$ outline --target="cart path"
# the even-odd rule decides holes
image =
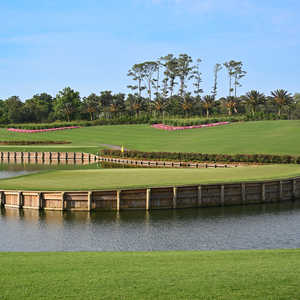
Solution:
[[[108,149],[117,150],[121,150],[122,147],[121,146],[106,144],[100,144],[100,146],[110,148]],[[124,148],[125,151],[129,150],[125,148]]]

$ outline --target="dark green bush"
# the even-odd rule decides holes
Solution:
[[[109,150],[105,149],[100,152],[102,156],[116,157],[120,158],[120,157],[145,160],[168,160],[172,161],[193,162],[224,162],[229,163],[233,162],[244,163],[254,163],[265,164],[269,163],[288,164],[300,164],[300,156],[280,155],[258,154],[235,154],[231,155],[225,154],[205,154],[201,153],[159,152],[153,152],[131,151],[126,151],[122,153],[118,150]]]

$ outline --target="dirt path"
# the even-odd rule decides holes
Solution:
[[[113,150],[121,150],[121,146],[106,144],[100,144],[101,146],[106,147]],[[124,151],[126,151],[129,149],[124,148]]]

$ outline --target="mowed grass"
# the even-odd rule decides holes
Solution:
[[[178,252],[80,253],[0,253],[0,299],[6,300],[13,299],[120,299],[126,300],[143,299],[217,299],[221,300],[250,299],[299,299],[300,291],[299,283],[300,277],[300,250],[262,250],[256,251]]]
[[[225,183],[247,181],[255,181],[267,179],[279,179],[300,176],[300,165],[266,165],[264,166],[254,166],[231,168],[224,169],[222,168],[213,169],[123,169],[59,170],[42,172],[13,178],[0,180],[0,189],[25,190],[101,190],[108,189],[129,188],[186,185],[212,183]]]
[[[54,151],[58,150],[65,151],[80,151],[97,152],[99,149],[104,147],[100,144],[123,145],[129,149],[148,151],[191,152],[214,153],[223,153],[227,154],[238,153],[244,153],[283,154],[300,155],[300,120],[294,121],[267,121],[236,123],[219,127],[168,132],[151,128],[150,125],[130,125],[89,127],[71,130],[53,132],[29,134],[8,132],[5,128],[0,130],[0,140],[62,140],[71,141],[72,145],[57,146],[53,145],[47,146],[1,146],[0,149],[3,151],[8,149],[21,151],[30,150],[36,150],[45,151],[45,149]]]

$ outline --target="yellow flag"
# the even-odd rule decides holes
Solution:
[[[121,148],[121,152],[124,153],[124,146],[122,144]]]

